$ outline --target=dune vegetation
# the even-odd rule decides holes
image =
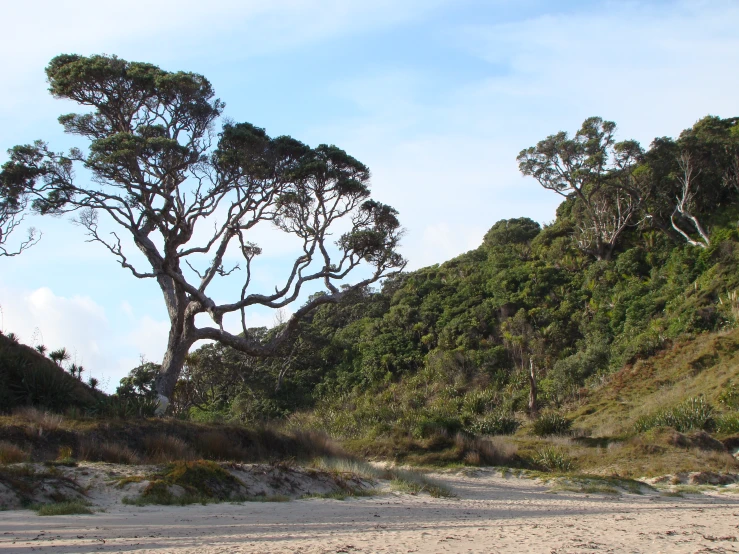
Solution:
[[[91,139],[91,155],[75,154],[100,180],[139,198],[128,206],[142,217],[124,225],[135,238],[156,228],[177,242],[159,262],[154,242],[147,251],[156,268],[140,278],[158,278],[182,331],[161,364],[146,362],[133,369],[112,395],[99,391],[96,379],[83,380],[84,368],[68,362],[66,351],[24,346],[11,331],[0,337],[0,461],[4,465],[27,461],[63,464],[85,460],[132,464],[193,463],[197,460],[249,462],[336,457],[348,460],[366,458],[420,466],[496,465],[528,470],[638,477],[693,471],[736,472],[739,437],[739,120],[707,116],[675,138],[659,137],[646,149],[631,140],[615,141],[615,123],[589,117],[573,136],[561,131],[520,152],[519,170],[562,198],[555,220],[543,226],[525,216],[495,222],[478,248],[439,265],[407,272],[396,251],[401,233],[394,209],[369,200],[368,169],[335,147],[310,148],[287,137],[271,138],[250,124],[225,125],[217,150],[207,153],[206,129],[223,110],[203,76],[170,73],[111,57],[58,56],[47,69],[53,93],[93,107],[95,114],[62,116],[66,131]],[[286,289],[271,299],[243,296],[240,302],[219,307],[179,277],[179,260],[169,259],[189,234],[172,203],[146,205],[147,194],[176,194],[129,176],[130,156],[164,171],[174,158],[183,177],[207,163],[234,195],[255,179],[273,179],[269,206],[280,229],[305,237],[307,258],[296,261],[298,280],[334,219],[327,216],[320,233],[305,221],[306,207],[342,201],[357,227],[338,242],[350,270],[363,259],[377,268],[372,278],[340,289],[338,266],[329,263],[310,279],[325,279],[328,291],[313,295],[289,320],[271,329],[245,329],[237,336],[215,328],[193,329],[195,313],[208,314],[217,325],[225,312],[242,309],[251,301],[279,306],[293,294]],[[66,209],[124,210],[72,181],[71,160],[53,153],[41,142],[14,148],[0,175],[6,207],[30,206],[39,213],[60,213]],[[136,128],[114,133],[108,112],[122,107],[92,94],[99,71],[110,71],[158,106],[180,106],[194,125],[194,155],[141,114],[131,116]],[[246,229],[236,217],[223,232],[223,249]],[[218,260],[201,277],[203,290],[215,276],[227,273]],[[96,241],[97,219],[85,210],[80,220]],[[258,251],[242,242],[247,266]],[[264,167],[279,158],[280,178]],[[111,251],[128,270],[126,258],[114,245]],[[201,338],[215,341],[186,353]]]

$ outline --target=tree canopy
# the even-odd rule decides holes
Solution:
[[[214,129],[226,105],[216,98],[210,82],[200,74],[167,71],[150,64],[126,61],[114,56],[59,55],[45,68],[53,96],[78,102],[86,111],[60,116],[65,132],[88,139],[90,148],[57,153],[42,141],[13,148],[0,176],[5,187],[18,192],[17,197],[31,198],[34,211],[43,214],[77,213],[76,221],[134,277],[156,281],[163,295],[172,328],[156,386],[163,408],[172,394],[189,348],[200,339],[212,339],[253,355],[271,355],[285,341],[303,316],[322,304],[335,302],[350,290],[366,286],[405,265],[397,250],[401,232],[396,210],[370,198],[368,167],[335,146],[321,145],[313,148],[288,136],[270,137],[264,130],[249,123],[226,122],[218,132]],[[301,250],[284,278],[270,294],[252,292],[252,262],[262,251],[250,238],[255,227],[266,222],[300,242]],[[252,335],[246,325],[246,310],[257,305],[279,309],[297,300],[307,283],[321,283],[326,293],[312,296],[267,343]],[[241,271],[243,279],[229,302],[217,302],[210,292],[214,281]],[[236,312],[241,314],[242,333],[229,332],[223,325],[223,315]],[[120,233],[124,233],[145,256],[145,267],[135,264]],[[362,281],[342,287],[343,280],[361,265],[371,269]],[[212,324],[198,327],[194,317],[207,313]],[[74,170],[82,166],[92,179],[79,179]],[[119,230],[106,235],[102,229],[111,222]],[[341,225],[344,232],[334,239],[333,231]],[[241,261],[229,263],[236,255]]]

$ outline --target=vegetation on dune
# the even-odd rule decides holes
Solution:
[[[323,306],[301,322],[295,341],[282,357],[267,360],[250,357],[214,343],[190,355],[174,403],[179,414],[200,420],[249,422],[286,418],[292,426],[320,428],[369,454],[364,445],[374,441],[380,454],[389,443],[430,452],[441,442],[452,448],[455,435],[477,436],[516,433],[546,435],[574,433],[634,434],[669,420],[636,426],[636,418],[676,407],[694,397],[694,405],[715,406],[710,425],[672,422],[681,430],[731,428],[736,408],[717,398],[736,375],[734,331],[739,316],[737,260],[739,255],[737,190],[734,184],[739,137],[735,120],[706,117],[675,140],[660,137],[647,152],[632,142],[615,143],[611,123],[590,118],[574,138],[556,134],[521,155],[522,170],[566,196],[553,223],[543,227],[525,217],[497,222],[479,248],[446,263],[386,279],[381,290],[357,290],[338,304]],[[568,172],[553,181],[547,180],[564,157],[573,155]],[[609,219],[626,203],[631,211],[621,220]],[[449,459],[461,460],[468,454],[459,448]],[[673,362],[670,368],[660,365],[665,356]]]
[[[80,501],[66,501],[64,502],[50,503],[39,506],[36,511],[38,515],[43,516],[71,515],[82,514],[93,514],[92,510],[89,507],[89,503]]]
[[[656,138],[647,150],[633,140],[617,141],[615,123],[590,117],[573,136],[560,131],[519,153],[519,170],[564,199],[553,222],[543,226],[525,217],[499,221],[487,232],[480,247],[443,264],[405,273],[389,273],[404,264],[396,252],[400,229],[393,209],[368,200],[367,168],[334,147],[310,148],[285,137],[273,139],[254,126],[226,124],[214,152],[207,149],[207,129],[222,109],[205,78],[107,57],[60,56],[47,68],[54,95],[77,99],[93,108],[92,114],[63,116],[64,129],[91,139],[90,153],[54,154],[42,143],[14,149],[0,176],[1,198],[48,213],[81,208],[80,221],[99,243],[97,213],[126,214],[122,223],[153,263],[152,274],[131,268],[119,246],[107,245],[123,266],[142,278],[156,278],[166,296],[174,330],[163,364],[141,362],[110,396],[96,392],[96,382],[82,383],[83,367],[68,363],[66,351],[24,348],[11,333],[0,337],[0,405],[5,412],[28,405],[67,415],[55,424],[52,416],[6,416],[0,435],[0,457],[5,463],[71,448],[74,457],[123,462],[191,463],[199,458],[249,460],[283,456],[311,457],[335,449],[326,435],[341,442],[349,453],[423,465],[506,465],[556,471],[609,471],[644,475],[703,467],[724,471],[737,469],[732,454],[739,442],[739,229],[739,118],[704,117],[676,138]],[[243,293],[236,303],[218,306],[204,293],[213,278],[230,274],[221,261],[230,240],[240,241],[247,271],[258,249],[244,238],[249,226],[265,219],[302,238],[307,247],[286,287],[267,297]],[[205,250],[191,249],[177,198],[191,174],[206,166],[215,171],[217,187],[192,197],[194,220],[206,216],[211,202],[236,195],[228,221]],[[324,279],[328,291],[313,295],[295,315],[272,329],[246,329],[237,337],[217,328],[194,328],[195,314],[208,314],[217,325],[224,314],[258,304],[280,308],[293,299],[305,281]],[[107,108],[128,109],[91,94],[101,74],[147,99],[122,128],[113,128]],[[355,213],[353,231],[339,239],[341,265],[334,264],[325,250],[322,270],[304,275],[335,219]],[[191,146],[184,147],[145,117],[153,107],[180,105],[183,121],[191,123]],[[126,209],[71,179],[73,161],[85,163],[100,182],[132,197]],[[131,171],[141,165],[174,170],[173,183],[139,183]],[[203,254],[216,244],[222,245],[197,279],[180,268],[190,254]],[[363,260],[376,269],[369,281],[339,289],[335,283]],[[345,207],[309,223],[305,211],[335,202]],[[168,397],[171,420],[146,420],[162,407],[161,395]],[[165,236],[163,253],[146,237],[155,231]],[[280,425],[284,431],[246,430],[245,426]],[[194,339],[216,340],[188,354]],[[250,198],[267,211],[244,209]],[[265,187],[257,198],[253,185],[257,176]],[[28,428],[45,429],[34,439]],[[369,287],[383,277],[379,290]]]
[[[130,464],[145,463],[162,463],[203,458],[220,461],[260,462],[284,459],[310,460],[318,456],[344,455],[343,450],[323,433],[307,430],[284,431],[268,427],[247,428],[236,424],[212,424],[175,420],[148,419],[120,420],[101,418],[71,418],[30,409],[26,409],[0,418],[0,463],[14,463],[22,461],[47,461],[59,464],[75,460]]]

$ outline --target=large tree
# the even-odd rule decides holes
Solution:
[[[597,117],[587,118],[572,138],[564,131],[550,136],[533,146],[521,151],[517,159],[522,174],[534,177],[543,187],[567,198],[574,197],[576,202],[576,240],[581,249],[599,259],[610,259],[620,237],[627,227],[636,223],[639,212],[648,191],[647,181],[640,171],[639,163],[643,156],[643,150],[637,142],[632,140],[615,142],[616,124]]]
[[[155,280],[162,292],[171,325],[167,344],[156,386],[162,411],[169,401],[189,350],[197,340],[214,340],[254,356],[271,356],[286,342],[302,317],[320,305],[337,301],[348,291],[366,286],[405,265],[397,250],[401,231],[395,209],[370,199],[368,168],[336,146],[319,145],[315,149],[287,136],[270,138],[264,130],[247,123],[226,122],[218,133],[213,130],[224,108],[205,76],[184,72],[170,73],[150,64],[129,62],[113,56],[59,55],[46,68],[52,96],[76,101],[87,110],[58,118],[66,132],[89,139],[89,150],[73,149],[67,154],[54,153],[44,142],[11,148],[8,166],[16,172],[3,171],[3,178],[33,197],[34,211],[56,214],[74,211],[92,241],[102,244],[135,278]],[[272,293],[252,292],[252,261],[262,250],[250,240],[256,227],[266,222],[299,241],[302,249]],[[297,300],[308,283],[321,283],[325,293],[312,295],[267,342],[251,334],[246,324],[246,310],[258,306],[279,309]],[[231,301],[219,304],[211,293],[213,282],[239,271],[244,275]],[[242,325],[240,334],[223,329],[223,316],[239,312]],[[140,267],[126,250],[129,238],[144,255],[147,267]],[[348,286],[343,280],[359,266],[370,267],[362,279]],[[105,224],[115,224],[123,234],[101,232]],[[74,171],[79,164],[90,179],[77,179]],[[208,324],[195,324],[197,315],[206,313]],[[235,254],[241,262],[226,265]]]

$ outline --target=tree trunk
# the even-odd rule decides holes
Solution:
[[[167,347],[155,385],[158,396],[158,403],[155,414],[159,416],[164,415],[172,399],[179,376],[190,348],[194,342],[194,315],[186,315],[188,299],[184,291],[170,278],[162,275],[158,280],[164,296],[170,319],[170,328]]]
[[[537,399],[537,385],[535,369],[533,359],[530,359],[530,363],[529,382],[530,386],[529,397],[529,412],[532,417],[536,416],[538,412]]]
[[[185,359],[193,342],[188,338],[177,333],[175,328],[171,328],[166,351],[163,358],[159,374],[156,381],[156,389],[158,396],[158,402],[156,411],[156,415],[160,416],[164,415],[172,399],[179,376],[184,365]]]

